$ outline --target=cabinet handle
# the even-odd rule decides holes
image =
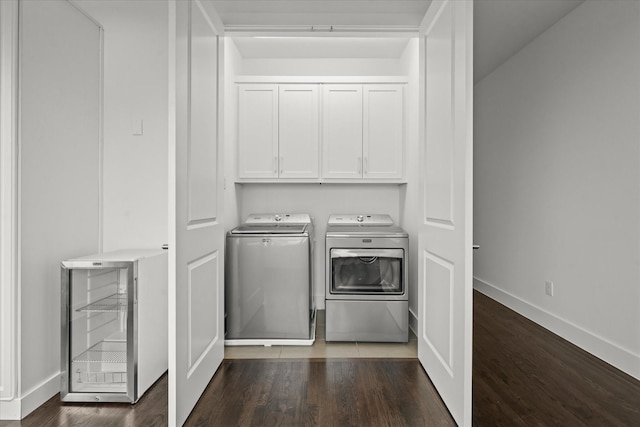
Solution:
[[[368,172],[368,157],[364,157],[364,174],[367,174]]]
[[[278,160],[277,156],[273,158],[273,172],[276,173],[277,173],[277,168]]]
[[[284,166],[284,158],[282,155],[280,158],[280,174],[284,173],[283,172]]]
[[[362,173],[362,158],[360,157],[357,158],[358,165],[358,169],[357,169],[359,174]]]

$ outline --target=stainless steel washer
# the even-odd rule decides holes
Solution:
[[[284,346],[288,343],[272,340],[310,340],[302,343],[291,342],[290,344],[311,344],[313,340],[314,307],[312,297],[313,225],[309,214],[251,214],[244,223],[227,233],[225,288],[226,330],[225,345],[279,344]]]
[[[407,275],[408,235],[403,229],[395,225],[389,215],[331,215],[327,224],[326,241],[326,278],[325,301],[326,311],[325,340],[331,341],[408,342],[408,310]]]

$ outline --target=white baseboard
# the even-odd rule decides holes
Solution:
[[[418,336],[418,317],[410,307],[409,312],[409,327],[411,331],[413,331],[414,335]]]
[[[60,374],[56,373],[51,377],[25,393],[22,397],[7,401],[0,401],[0,420],[20,420],[24,418],[55,395],[60,392]]]
[[[26,392],[22,398],[22,404],[21,413],[22,419],[44,403],[60,391],[60,373],[58,372],[48,379],[44,381],[39,385]]]
[[[507,292],[494,285],[474,276],[474,289],[493,299],[579,347],[635,378],[640,380],[640,356],[584,329],[583,328]]]

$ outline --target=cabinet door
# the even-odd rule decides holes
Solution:
[[[277,164],[278,158],[278,85],[239,85],[239,178],[274,178],[278,176]]]
[[[318,86],[311,84],[307,85],[288,84],[279,86],[279,178],[318,178],[319,142],[319,119]]]
[[[403,85],[386,84],[384,85],[364,85],[363,130],[363,178],[402,178],[403,152]]]
[[[362,110],[362,85],[326,85],[323,89],[323,133],[322,137],[323,151],[323,178],[362,178]]]

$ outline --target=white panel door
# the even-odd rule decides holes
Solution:
[[[472,53],[473,1],[436,0],[432,3],[421,26],[420,66],[421,178],[422,218],[419,236],[419,296],[418,357],[458,425],[470,427],[472,411],[472,206]]]
[[[239,178],[278,178],[278,84],[264,84],[256,85],[239,85]]]
[[[403,144],[403,85],[386,84],[384,85],[363,85],[363,92],[363,178],[384,178],[389,179],[402,178],[402,170],[404,149]]]
[[[279,166],[279,178],[318,178],[319,164],[319,116],[318,85],[312,85],[284,84],[279,86],[278,112]]]
[[[362,85],[324,85],[323,90],[323,132],[322,136],[323,154],[323,178],[362,178],[362,125],[363,121],[362,114]]]
[[[222,361],[224,353],[223,294],[224,238],[222,199],[223,194],[222,111],[222,26],[214,11],[207,9],[197,0],[185,1],[180,0],[171,3],[171,24],[175,23],[175,63],[175,75],[170,75],[170,82],[175,83],[175,97],[169,105],[175,105],[175,143],[170,150],[170,226],[174,228],[170,231],[169,332],[169,425],[182,425]]]

